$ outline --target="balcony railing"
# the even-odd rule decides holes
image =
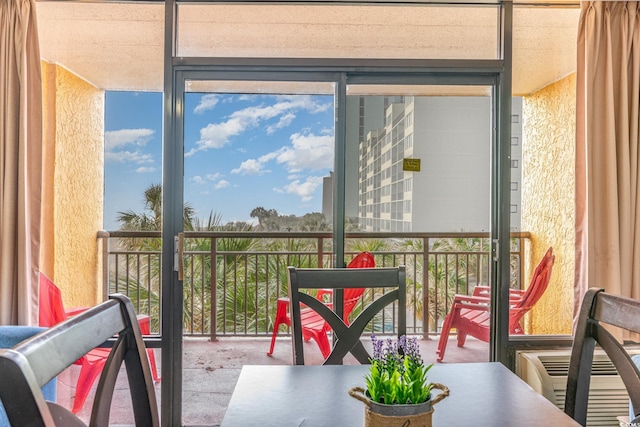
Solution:
[[[272,330],[277,298],[287,295],[286,266],[325,268],[333,266],[331,232],[255,232],[221,231],[217,232],[184,232],[184,262],[183,303],[184,335],[189,336],[268,336]],[[475,285],[488,285],[490,281],[490,241],[488,233],[346,233],[345,248],[345,262],[363,250],[373,252],[377,267],[405,265],[407,273],[407,333],[425,336],[437,334],[441,324],[449,309],[454,294],[471,294]],[[161,232],[99,232],[102,245],[104,293],[121,292],[132,298],[138,311],[151,316],[152,333],[159,332],[161,295]],[[523,287],[524,241],[529,238],[529,233],[513,233],[511,241],[511,288]],[[393,332],[396,323],[393,310],[374,319],[369,330],[381,333]],[[356,314],[374,295],[365,293]]]

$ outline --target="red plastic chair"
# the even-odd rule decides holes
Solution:
[[[309,308],[301,309],[301,320],[303,337],[306,342],[312,339],[317,343],[324,358],[328,357],[331,351],[331,346],[328,339],[327,334],[331,329],[327,322],[316,312]],[[289,298],[283,297],[277,300],[276,314],[274,324],[270,348],[267,354],[272,355],[280,324],[284,324],[290,327],[291,323],[289,309]],[[344,316],[348,325],[348,318],[351,313],[364,292],[364,288],[344,289]],[[347,268],[371,268],[375,267],[375,261],[373,255],[369,252],[361,252],[348,264]],[[323,300],[325,295],[332,296],[331,291],[327,291],[319,290],[316,298]]]
[[[472,336],[485,342],[489,342],[490,330],[490,289],[485,286],[476,286],[472,296],[460,295],[455,295],[451,310],[444,320],[437,350],[437,359],[439,363],[443,359],[448,341],[450,330],[455,327],[457,331],[457,346],[462,348],[468,335]],[[509,334],[524,334],[521,322],[523,316],[536,304],[547,288],[555,259],[552,253],[552,248],[549,248],[545,255],[535,270],[529,286],[526,290],[510,290]]]
[[[65,320],[69,317],[78,314],[87,309],[86,307],[75,308],[65,311],[60,290],[48,277],[41,273],[40,278],[39,307],[39,326],[50,327]],[[97,348],[92,350],[76,362],[81,368],[76,386],[76,393],[74,397],[72,412],[76,413],[81,410],[94,382],[101,373],[110,353],[110,349]],[[150,335],[150,317],[145,315],[137,316],[142,335]],[[155,356],[152,349],[147,349],[151,369],[154,381],[160,381],[157,371]]]

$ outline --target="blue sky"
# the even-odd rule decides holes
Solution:
[[[321,212],[322,180],[333,168],[334,133],[333,128],[333,97],[317,95],[279,95],[207,94],[187,93],[185,100],[185,162],[184,199],[194,207],[199,217],[206,218],[211,211],[221,215],[224,223],[232,221],[254,221],[250,216],[251,209],[260,206],[288,215],[302,215],[309,212]],[[143,191],[153,183],[160,183],[162,175],[162,95],[158,93],[124,92],[107,92],[105,122],[105,230],[118,229],[116,218],[120,211],[143,212]]]

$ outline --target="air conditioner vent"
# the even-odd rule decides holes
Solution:
[[[617,416],[628,416],[629,398],[624,385],[613,365],[602,350],[597,350],[594,354],[587,415],[587,427],[594,427],[599,426],[604,427],[619,426]],[[516,360],[516,373],[536,391],[544,396],[563,410],[566,391],[567,376],[570,358],[570,350],[554,350],[552,351],[519,351]],[[628,352],[632,354],[638,353],[637,349]]]
[[[560,356],[547,356],[541,355],[539,359],[542,364],[550,376],[566,376],[568,371],[569,363],[569,359],[566,355]],[[598,356],[594,358],[592,366],[592,375],[618,375],[618,373],[614,366],[608,358]]]

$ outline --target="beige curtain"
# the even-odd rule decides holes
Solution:
[[[640,161],[639,132],[640,68],[640,2],[582,1],[578,38],[576,146],[576,275],[574,319],[583,294],[588,287],[601,287],[609,292],[640,299]]]
[[[40,226],[42,135],[42,98],[40,60],[36,23],[35,0],[0,0],[0,92],[0,324],[37,324],[37,315]]]

